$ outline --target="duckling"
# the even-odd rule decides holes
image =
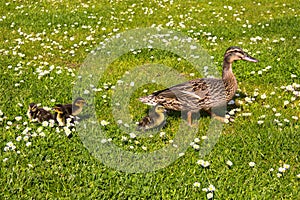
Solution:
[[[61,126],[65,126],[66,122],[66,119],[69,118],[69,114],[67,112],[65,108],[62,104],[57,104],[53,109],[54,113],[55,111],[54,118],[60,127]]]
[[[148,105],[154,105],[160,104],[167,109],[179,111],[183,111],[187,112],[187,116],[188,124],[192,127],[192,113],[196,113],[202,110],[208,111],[212,116],[221,121],[226,118],[217,115],[212,109],[221,108],[225,106],[234,96],[238,86],[237,81],[232,71],[232,66],[233,62],[239,60],[243,60],[251,62],[258,62],[258,60],[250,56],[246,53],[239,47],[232,46],[227,49],[224,55],[223,66],[222,79],[208,78],[200,78],[176,85],[172,87],[152,93],[153,94],[143,97],[139,98],[140,101]],[[220,111],[223,109],[218,109],[216,110]]]
[[[67,104],[63,105],[67,113],[70,115],[76,116],[80,114],[82,110],[84,105],[87,105],[85,101],[82,97],[77,97],[79,98],[76,98],[74,102],[71,104]]]
[[[44,121],[48,121],[54,118],[51,112],[44,109],[45,108],[40,108],[34,103],[30,103],[29,106],[29,108],[27,112],[27,116],[29,117],[30,121],[32,121],[36,120],[40,123]]]
[[[54,115],[54,119],[59,125],[60,126],[64,126],[69,124],[74,127],[75,117],[69,114],[67,110],[64,106],[65,105],[59,104],[57,104],[53,109],[55,113]]]
[[[149,114],[140,121],[137,128],[138,131],[147,131],[153,129],[159,129],[163,127],[165,125],[166,121],[166,111],[164,107],[164,106],[157,104],[149,113]]]

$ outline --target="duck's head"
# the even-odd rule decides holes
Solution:
[[[30,103],[29,106],[29,110],[33,112],[35,112],[37,109],[37,104],[33,103]]]
[[[75,105],[80,107],[84,107],[82,106],[87,105],[86,101],[81,97],[79,97],[75,99],[74,104]]]
[[[161,105],[157,105],[155,108],[155,112],[158,113],[165,113],[166,111],[166,109]]]
[[[61,114],[64,113],[65,110],[64,109],[63,105],[59,104],[58,103],[55,107],[54,106],[52,110],[57,113]]]
[[[250,56],[239,47],[233,46],[227,49],[224,56],[224,60],[228,63],[232,63],[237,60],[243,60],[253,62],[258,62],[258,60]]]

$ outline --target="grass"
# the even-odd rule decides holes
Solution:
[[[230,1],[224,3],[210,2],[156,1],[146,2],[124,1],[90,1],[83,3],[79,1],[21,1],[0,1],[1,56],[0,109],[0,128],[1,134],[0,147],[0,172],[1,199],[77,199],[81,198],[114,199],[206,199],[209,193],[213,193],[213,199],[299,199],[300,178],[299,151],[300,142],[299,125],[299,96],[300,72],[298,68],[300,63],[299,2],[279,0],[275,2],[263,1],[258,2]],[[169,165],[153,172],[143,173],[128,173],[111,168],[92,155],[83,143],[80,131],[75,131],[70,139],[64,134],[64,129],[29,122],[26,115],[28,104],[32,102],[40,103],[44,106],[51,107],[58,103],[68,103],[72,101],[72,90],[85,60],[89,53],[105,40],[125,31],[152,26],[167,28],[187,35],[213,57],[213,62],[220,74],[224,51],[230,46],[241,46],[252,56],[260,60],[257,64],[240,61],[234,64],[233,69],[239,83],[239,91],[235,101],[240,104],[238,109],[228,106],[228,112],[235,112],[231,117],[234,121],[224,125],[221,136],[211,152],[203,157],[199,156],[196,143],[202,146],[208,133],[211,118],[205,114],[200,118],[197,132],[193,132],[193,138],[180,138],[179,142],[195,142],[183,152],[175,150],[176,154],[185,153]],[[125,125],[125,119],[137,121],[147,114],[148,107],[138,101],[138,97],[146,95],[156,90],[165,88],[164,84],[173,78],[163,76],[172,72],[181,74],[175,80],[192,79],[203,75],[193,66],[187,59],[168,51],[146,48],[133,50],[119,57],[110,64],[102,77],[93,84],[98,89],[92,102],[87,102],[96,107],[97,121],[109,124],[101,127],[109,141],[102,145],[113,144],[127,152],[149,153],[177,143],[176,137],[181,120],[180,113],[173,112],[169,113],[166,126],[158,133],[144,137],[130,137]],[[126,88],[124,95],[129,95],[128,115],[119,126],[115,117],[112,104],[122,100],[114,97],[120,87]],[[134,76],[134,72],[139,66],[159,64],[169,67],[170,71],[164,71],[156,76],[145,76],[141,70],[139,76]],[[147,79],[149,83],[133,90],[130,84],[132,77],[136,84]],[[200,160],[208,161],[209,165],[204,167],[196,162]],[[215,192],[204,191],[211,185],[215,186]],[[232,167],[225,163],[229,160],[233,162]],[[91,88],[82,87],[91,91],[86,96],[93,94]],[[256,166],[250,167],[249,162],[254,162]],[[88,112],[91,107],[87,106],[84,112]],[[151,79],[162,80],[154,83]],[[122,85],[119,80],[126,80]],[[199,181],[200,187],[194,186]],[[86,119],[88,124],[92,119]],[[21,140],[17,141],[19,135]]]

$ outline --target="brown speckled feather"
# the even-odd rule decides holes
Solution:
[[[191,81],[190,81],[174,86],[170,88],[153,93],[151,96],[153,99],[153,101],[164,106],[165,108],[175,110],[192,110],[209,109],[209,108],[217,105],[226,101],[225,96],[225,92],[223,82],[222,80],[214,79],[196,79]],[[213,100],[218,100],[216,105],[216,101]],[[215,87],[211,87],[212,84]]]

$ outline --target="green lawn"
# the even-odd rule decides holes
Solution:
[[[300,1],[290,0],[271,2],[263,0],[259,2],[239,1],[161,1],[66,1],[0,1],[0,79],[0,129],[1,133],[0,148],[0,199],[207,199],[211,196],[216,199],[300,199],[300,135],[299,131],[300,105]],[[231,105],[227,108],[231,121],[223,125],[219,139],[204,156],[200,156],[205,142],[211,140],[211,130],[217,130],[209,115],[201,113],[198,127],[193,129],[185,127],[186,122],[179,113],[169,112],[166,126],[158,132],[150,132],[140,137],[134,128],[134,124],[147,114],[149,107],[139,102],[138,98],[170,85],[199,77],[221,74],[224,51],[231,46],[240,46],[261,62],[253,63],[239,61],[234,64],[233,69],[239,84],[238,94],[235,98],[236,106]],[[71,139],[64,134],[69,129],[30,122],[26,114],[29,103],[34,102],[50,108],[59,103],[70,103],[78,93],[86,99],[88,104],[82,114],[82,118]],[[153,159],[137,160],[131,163],[123,160],[157,152],[165,148],[173,156],[169,165]],[[182,43],[174,37],[167,42],[161,39],[148,41],[157,28],[170,31],[190,41]],[[200,46],[213,59],[207,73],[203,73],[207,60],[196,57]],[[92,63],[91,52],[97,48],[104,56]],[[130,155],[121,156],[108,148],[112,146]],[[164,43],[169,46],[165,48],[154,48]],[[93,125],[96,120],[100,123],[99,128]],[[185,47],[186,53],[180,47],[181,43]],[[86,133],[84,125],[90,125]],[[149,38],[147,42],[143,41],[143,37]],[[86,148],[89,144],[95,149]],[[127,171],[133,167],[136,171]],[[103,157],[96,157],[103,152]],[[143,168],[150,169],[143,173]],[[89,114],[95,112],[94,117]]]

